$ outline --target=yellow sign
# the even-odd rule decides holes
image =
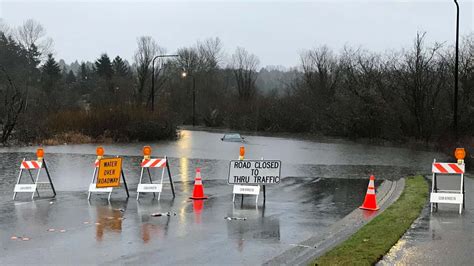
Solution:
[[[96,186],[97,188],[112,187],[120,187],[120,179],[122,167],[122,158],[108,158],[106,159],[100,159],[99,164],[98,174]]]

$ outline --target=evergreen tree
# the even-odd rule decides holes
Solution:
[[[49,95],[53,90],[57,83],[61,78],[61,70],[59,65],[50,53],[46,62],[41,68],[41,81],[43,90]]]
[[[41,60],[40,61],[41,54],[38,49],[33,43],[27,51],[26,50],[28,60],[31,66],[31,67],[36,68],[40,64]]]
[[[100,58],[96,60],[95,65],[95,70],[98,76],[106,79],[107,80],[111,79],[113,74],[112,64],[109,57],[108,58],[107,54],[102,54]]]
[[[76,78],[72,70],[70,70],[67,74],[65,78],[66,83],[70,84],[76,82]]]
[[[82,62],[80,66],[80,71],[79,69],[78,77],[79,77],[81,81],[86,81],[89,77],[91,72],[89,68],[86,64],[87,63]]]
[[[125,77],[129,75],[130,74],[130,70],[129,68],[122,59],[121,57],[117,56],[116,56],[112,63],[113,70],[115,75],[121,77]]]

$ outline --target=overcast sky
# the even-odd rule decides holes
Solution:
[[[151,36],[170,53],[176,52],[177,48],[193,45],[196,41],[212,37],[220,37],[228,54],[232,53],[237,46],[241,46],[260,57],[261,66],[272,65],[294,66],[299,64],[299,54],[302,50],[323,45],[339,50],[346,44],[355,47],[361,46],[369,50],[383,51],[410,47],[417,31],[426,31],[428,41],[454,43],[456,9],[452,0],[438,1],[415,0],[327,1],[179,1],[98,1],[21,1],[0,0],[0,17],[11,26],[16,26],[30,18],[37,20],[46,28],[49,37],[53,37],[55,56],[69,63],[75,60],[95,60],[101,53],[106,52],[112,57],[119,55],[130,61],[136,48],[136,37],[146,35]],[[461,11],[460,32],[462,36],[474,32],[474,0],[459,0]]]

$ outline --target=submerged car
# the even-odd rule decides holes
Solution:
[[[245,138],[243,137],[238,133],[228,133],[230,134],[225,134],[221,139],[222,141],[237,142],[243,142]]]

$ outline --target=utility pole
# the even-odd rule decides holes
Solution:
[[[155,77],[155,61],[157,58],[174,57],[178,57],[178,55],[158,55],[154,57],[152,61],[152,76],[151,93],[151,111],[154,112],[154,103],[155,93],[154,89]]]
[[[458,55],[459,49],[459,5],[457,1],[458,0],[453,0],[456,5],[457,12],[456,21],[456,41],[455,56],[454,85],[454,108],[453,121],[453,125],[454,133],[457,140],[458,134],[458,67],[459,59]]]
[[[196,94],[195,89],[195,79],[194,75],[192,75],[187,72],[183,72],[182,75],[183,78],[192,77],[193,82],[192,93],[192,122],[193,128],[195,125],[195,98]]]

